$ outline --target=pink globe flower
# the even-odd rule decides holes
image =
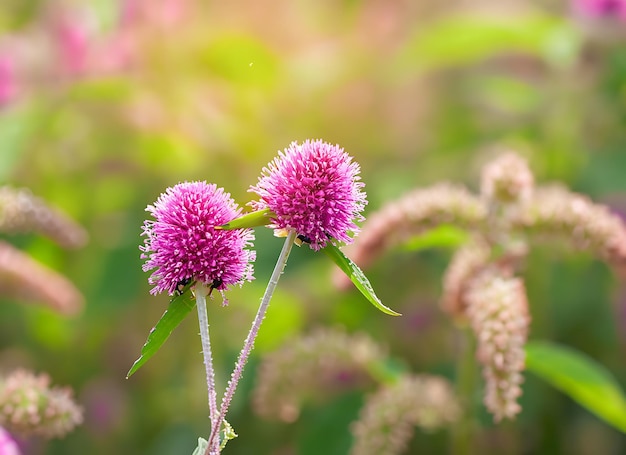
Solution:
[[[156,285],[150,292],[156,294],[166,291],[171,295],[178,290],[180,285],[196,280],[221,291],[234,284],[242,284],[244,280],[253,280],[253,270],[252,263],[255,258],[255,252],[247,249],[252,243],[254,236],[251,230],[217,230],[213,228],[232,220],[241,214],[241,210],[227,193],[214,185],[203,182],[184,182],[167,189],[157,200],[154,205],[150,205],[145,209],[152,214],[157,221],[146,220],[143,227],[144,245],[140,247],[142,259],[148,259],[143,266],[144,271],[156,269],[149,279],[149,283]]]
[[[252,186],[250,190],[260,196],[260,201],[255,201],[250,204],[257,210],[269,208],[275,215],[271,227],[278,231],[292,229],[298,233],[299,238],[315,250],[325,247],[329,239],[333,238],[347,244],[353,242],[350,233],[356,234],[359,230],[353,220],[363,221],[361,213],[367,203],[366,195],[362,190],[364,184],[359,181],[360,166],[338,145],[331,145],[320,140],[311,141],[307,140],[302,145],[294,142],[265,168],[256,186]]]

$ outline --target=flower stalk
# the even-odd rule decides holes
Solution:
[[[272,297],[281,275],[285,267],[297,234],[295,230],[289,230],[284,244],[267,286],[256,315],[235,366],[223,398],[218,416],[216,421],[212,427],[205,455],[212,455],[219,454],[221,449],[218,435],[222,424],[242,375],[244,367],[252,350],[262,322],[266,314]]]
[[[206,298],[210,293],[211,289],[202,283],[198,283],[195,289],[195,294],[196,298],[200,333],[206,376],[211,427],[214,428],[217,417],[217,397],[215,383],[215,378],[209,334],[209,330],[208,317],[206,303]]]

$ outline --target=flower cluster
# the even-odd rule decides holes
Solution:
[[[249,230],[218,230],[214,227],[227,223],[241,214],[241,210],[227,193],[214,185],[203,182],[184,182],[167,189],[153,205],[149,205],[146,210],[154,216],[155,220],[144,222],[143,234],[147,237],[142,248],[142,258],[147,259],[143,267],[143,271],[155,270],[148,281],[156,286],[150,291],[154,294],[167,291],[171,296],[177,289],[180,284],[196,280],[221,291],[232,285],[253,279],[252,262],[255,258],[255,253],[245,248],[251,245],[255,235]]]
[[[12,432],[26,436],[40,436],[46,438],[55,438],[62,437],[82,422],[82,409],[73,402],[71,389],[67,388],[52,387],[48,376],[44,374],[39,375],[23,370],[17,370],[8,376],[0,379],[0,425]]]
[[[443,279],[443,292],[441,300],[441,305],[444,310],[454,318],[461,319],[465,317],[466,305],[464,296],[467,286],[471,279],[487,266],[490,262],[491,249],[487,243],[480,238],[476,238],[460,247],[455,253],[445,272]]]
[[[67,278],[35,260],[6,242],[0,242],[0,290],[7,296],[20,300],[24,300],[47,304],[56,311],[67,315],[76,313],[83,307],[84,299],[80,292]],[[47,236],[63,247],[76,248],[83,246],[87,240],[87,235],[84,229],[61,212],[50,207],[41,199],[35,196],[27,189],[16,189],[9,186],[0,186],[0,231],[10,234],[36,232]]]
[[[463,187],[443,183],[430,188],[414,190],[397,200],[389,203],[378,211],[370,215],[364,224],[357,242],[350,246],[347,250],[352,259],[362,267],[367,267],[381,255],[392,247],[441,224],[453,224],[463,228],[476,229],[485,223],[488,211],[486,204]],[[346,281],[343,276],[338,274],[334,280],[343,285]]]
[[[524,159],[509,151],[487,164],[482,171],[481,197],[474,196],[462,187],[439,185],[429,189],[417,189],[395,201],[389,203],[376,213],[371,214],[356,242],[350,246],[352,259],[364,268],[383,252],[397,243],[407,241],[412,236],[443,224],[452,224],[471,232],[471,239],[458,249],[448,267],[443,280],[442,308],[457,321],[470,323],[478,342],[477,356],[483,365],[483,374],[487,383],[485,404],[496,420],[514,417],[520,410],[517,400],[521,393],[522,374],[524,367],[524,350],[530,319],[523,280],[513,276],[535,240],[563,241],[573,248],[590,252],[605,260],[618,263],[626,263],[626,224],[606,207],[560,186],[535,186],[533,175]]]
[[[561,186],[553,185],[538,188],[524,211],[515,222],[515,228],[526,231],[529,236],[538,240],[546,240],[552,242],[561,240],[578,250],[587,251],[611,262],[622,263],[626,262],[626,226],[621,218],[609,210],[606,206],[592,202],[588,197],[572,192]]]
[[[525,159],[512,152],[508,152],[499,156],[484,167],[481,176],[481,195],[489,200],[498,201],[505,204],[510,203],[527,201],[531,197],[534,185],[534,177]]]
[[[451,384],[441,377],[422,375],[411,376],[407,375],[395,383],[384,387],[368,398],[357,422],[352,425],[354,442],[350,455],[377,455],[381,454],[392,455],[403,453],[410,441],[415,425],[428,432],[446,426],[456,421],[460,413],[460,407],[455,397]]]
[[[46,304],[57,312],[68,315],[75,314],[81,310],[84,304],[84,298],[78,290],[68,279],[42,264],[36,261],[29,256],[5,242],[0,241],[0,288],[6,296],[10,296],[20,300],[33,301]]]
[[[279,234],[284,230],[293,229],[315,250],[322,249],[331,238],[347,244],[353,242],[350,233],[355,234],[359,230],[354,222],[363,220],[361,213],[366,203],[366,196],[362,189],[364,184],[359,181],[360,166],[337,145],[333,146],[320,140],[307,141],[301,144],[294,142],[265,168],[257,184],[249,190],[259,195],[260,200],[250,203],[257,210],[269,208],[273,213],[273,226]]]
[[[87,235],[84,229],[59,211],[51,208],[41,199],[35,196],[27,189],[16,189],[9,186],[1,186],[0,191],[0,231],[11,233],[23,233],[33,231],[47,236],[65,248],[77,248],[83,246],[87,240]]]
[[[513,418],[522,410],[517,400],[522,393],[520,385],[523,381],[522,373],[525,365],[525,355],[524,346],[526,342],[530,320],[524,284],[521,279],[503,276],[493,267],[482,272],[469,283],[465,296],[467,307],[466,313],[478,341],[477,358],[483,365],[483,374],[486,384],[485,405],[492,414],[497,422],[505,418]]]
[[[384,359],[384,350],[367,335],[350,335],[338,330],[320,329],[304,337],[298,338],[286,344],[278,350],[265,356],[260,365],[253,399],[256,412],[265,417],[277,418],[290,423],[297,419],[303,402],[325,394],[363,387],[373,381],[369,372],[372,366]]]

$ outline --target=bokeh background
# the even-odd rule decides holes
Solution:
[[[169,298],[150,295],[138,248],[145,209],[167,187],[184,180],[206,180],[224,187],[243,205],[263,166],[291,142],[317,137],[342,146],[360,163],[369,200],[366,215],[408,190],[448,179],[477,188],[480,167],[499,150],[512,149],[527,157],[539,182],[558,180],[626,214],[626,13],[603,2],[554,0],[506,1],[363,0],[322,1],[97,0],[91,1],[3,0],[0,9],[0,182],[28,189],[82,224],[91,236],[85,248],[68,252],[46,238],[34,234],[3,237],[33,257],[70,278],[86,297],[84,311],[69,319],[49,309],[0,296],[0,369],[22,366],[49,373],[55,383],[71,385],[85,410],[85,424],[62,440],[30,443],[28,454],[189,454],[208,429],[204,375],[195,314],[179,326],[163,349],[131,379],[124,379],[149,331],[165,309]],[[355,292],[337,292],[329,281],[332,268],[326,258],[304,248],[295,249],[271,306],[246,376],[228,418],[240,436],[225,449],[228,454],[344,454],[349,440],[348,423],[356,417],[363,397],[349,394],[306,407],[300,420],[292,425],[260,419],[251,408],[250,395],[259,358],[293,336],[324,325],[369,333],[411,370],[454,377],[455,328],[438,307],[442,275],[452,251],[392,251],[367,272],[382,301],[405,315],[395,319],[378,312]],[[584,255],[535,250],[525,270],[533,321],[530,338],[562,342],[593,356],[626,385],[626,274]],[[496,426],[486,412],[481,418],[480,453],[615,454],[626,452],[624,436],[530,375],[525,382],[522,413],[515,422]],[[222,307],[217,297],[209,309],[219,388],[223,388],[282,244],[266,229],[257,229],[256,281],[229,293],[230,306]],[[447,433],[416,434],[410,453],[447,453]]]

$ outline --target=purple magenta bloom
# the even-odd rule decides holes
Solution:
[[[582,16],[594,19],[597,18],[607,18],[612,17],[626,22],[626,0],[573,0],[573,7],[574,11]]]
[[[16,442],[12,438],[1,426],[0,429],[0,455],[20,455],[21,453]]]
[[[359,181],[360,166],[338,145],[331,145],[320,140],[311,141],[307,140],[302,145],[292,141],[289,147],[265,167],[257,185],[251,187],[250,191],[256,193],[261,200],[250,203],[257,210],[269,208],[276,216],[272,220],[272,228],[279,230],[294,229],[305,243],[310,243],[311,249],[318,250],[324,247],[331,237],[345,243],[351,243],[352,239],[349,233],[357,234],[359,230],[353,220],[364,220],[360,213],[367,203],[366,195],[362,190],[364,184]]]
[[[240,284],[245,280],[249,281],[253,279],[253,268],[251,263],[255,258],[255,252],[247,249],[252,243],[254,236],[251,230],[217,230],[213,227],[227,223],[241,214],[241,210],[229,195],[215,185],[204,182],[184,182],[169,188],[158,198],[154,205],[150,205],[145,209],[152,214],[157,221],[146,220],[143,227],[143,234],[147,237],[140,248],[143,253],[140,257],[147,260],[143,267],[144,272],[157,268],[149,279],[149,283],[156,285],[150,292],[154,294],[166,291],[171,295],[177,290],[179,284],[185,283],[189,280],[196,280],[220,291],[225,290],[229,285]]]

